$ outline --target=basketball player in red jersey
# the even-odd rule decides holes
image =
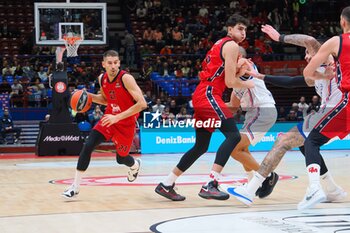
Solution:
[[[220,146],[217,152],[214,164],[207,183],[203,185],[199,193],[200,197],[207,199],[225,200],[229,198],[229,195],[219,190],[217,181],[223,168],[228,160],[231,153],[240,140],[240,134],[237,128],[231,112],[222,99],[222,95],[226,87],[233,88],[249,88],[254,87],[253,81],[243,81],[238,77],[245,73],[244,69],[239,69],[244,63],[243,59],[238,60],[239,47],[237,43],[243,41],[246,36],[246,31],[248,23],[246,19],[240,16],[234,16],[226,22],[228,32],[227,36],[216,42],[206,55],[205,59],[202,63],[202,70],[199,74],[200,82],[195,91],[192,98],[195,113],[194,117],[196,121],[202,121],[213,120],[221,122],[219,129],[225,136],[226,138]],[[174,188],[176,179],[184,172],[203,154],[207,151],[214,128],[204,128],[196,127],[196,141],[194,146],[184,154],[178,164],[168,176],[165,181],[161,183],[156,187],[155,192],[164,197],[174,201],[182,201],[186,198],[175,192]]]
[[[326,196],[320,185],[320,166],[322,158],[320,151],[320,147],[326,143],[332,138],[337,136],[342,139],[350,133],[350,106],[349,102],[350,92],[350,5],[349,7],[344,8],[340,17],[340,22],[343,32],[340,36],[334,36],[322,45],[315,56],[311,60],[304,70],[304,76],[315,80],[320,79],[328,79],[325,74],[318,72],[318,67],[327,61],[329,55],[333,56],[336,62],[336,69],[337,73],[336,77],[339,88],[343,94],[342,98],[339,102],[329,114],[325,115],[323,119],[317,124],[306,139],[304,144],[305,148],[307,171],[309,178],[309,186],[303,199],[298,205],[298,209],[304,209],[311,208],[318,203],[326,200]]]
[[[112,140],[116,146],[116,159],[119,164],[123,164],[129,167],[128,176],[128,181],[131,182],[136,179],[140,168],[140,159],[135,159],[128,154],[134,137],[136,126],[136,121],[140,111],[148,107],[141,91],[132,75],[123,70],[120,70],[120,62],[118,53],[113,50],[109,50],[104,53],[103,58],[102,65],[106,72],[98,77],[101,89],[101,94],[93,94],[89,93],[92,97],[93,102],[98,104],[107,105],[105,114],[101,120],[95,125],[83,147],[78,160],[74,182],[67,190],[62,193],[62,197],[70,198],[74,197],[78,194],[83,172],[88,168],[93,150],[101,143],[106,140]]]

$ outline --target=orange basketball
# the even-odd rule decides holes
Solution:
[[[89,93],[84,90],[79,90],[75,92],[74,92],[71,97],[70,100],[70,105],[73,110],[77,112],[84,112],[88,111],[91,107],[92,103],[92,96],[87,94]]]

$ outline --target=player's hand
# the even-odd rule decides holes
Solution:
[[[333,76],[334,78],[336,74],[335,69],[336,68],[332,65],[328,66],[326,66],[324,73],[325,78],[329,80],[333,78]]]
[[[277,42],[279,42],[280,33],[270,25],[266,24],[267,25],[262,25],[261,29],[262,31],[263,32],[267,34],[271,39]]]
[[[119,115],[106,114],[102,117],[101,122],[102,120],[102,126],[106,126],[108,127],[120,121],[119,117],[117,116]]]

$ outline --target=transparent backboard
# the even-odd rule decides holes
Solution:
[[[75,35],[80,36],[83,40],[81,44],[84,45],[105,45],[107,42],[107,26],[106,3],[45,3],[41,2],[39,3],[35,3],[35,37],[37,45],[64,45],[63,37],[70,32]]]

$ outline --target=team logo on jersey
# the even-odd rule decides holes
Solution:
[[[121,86],[119,82],[116,82],[116,83],[115,87],[118,88],[122,87]]]
[[[148,112],[144,112],[144,128],[160,128],[161,126],[161,114],[158,109],[155,113]]]

